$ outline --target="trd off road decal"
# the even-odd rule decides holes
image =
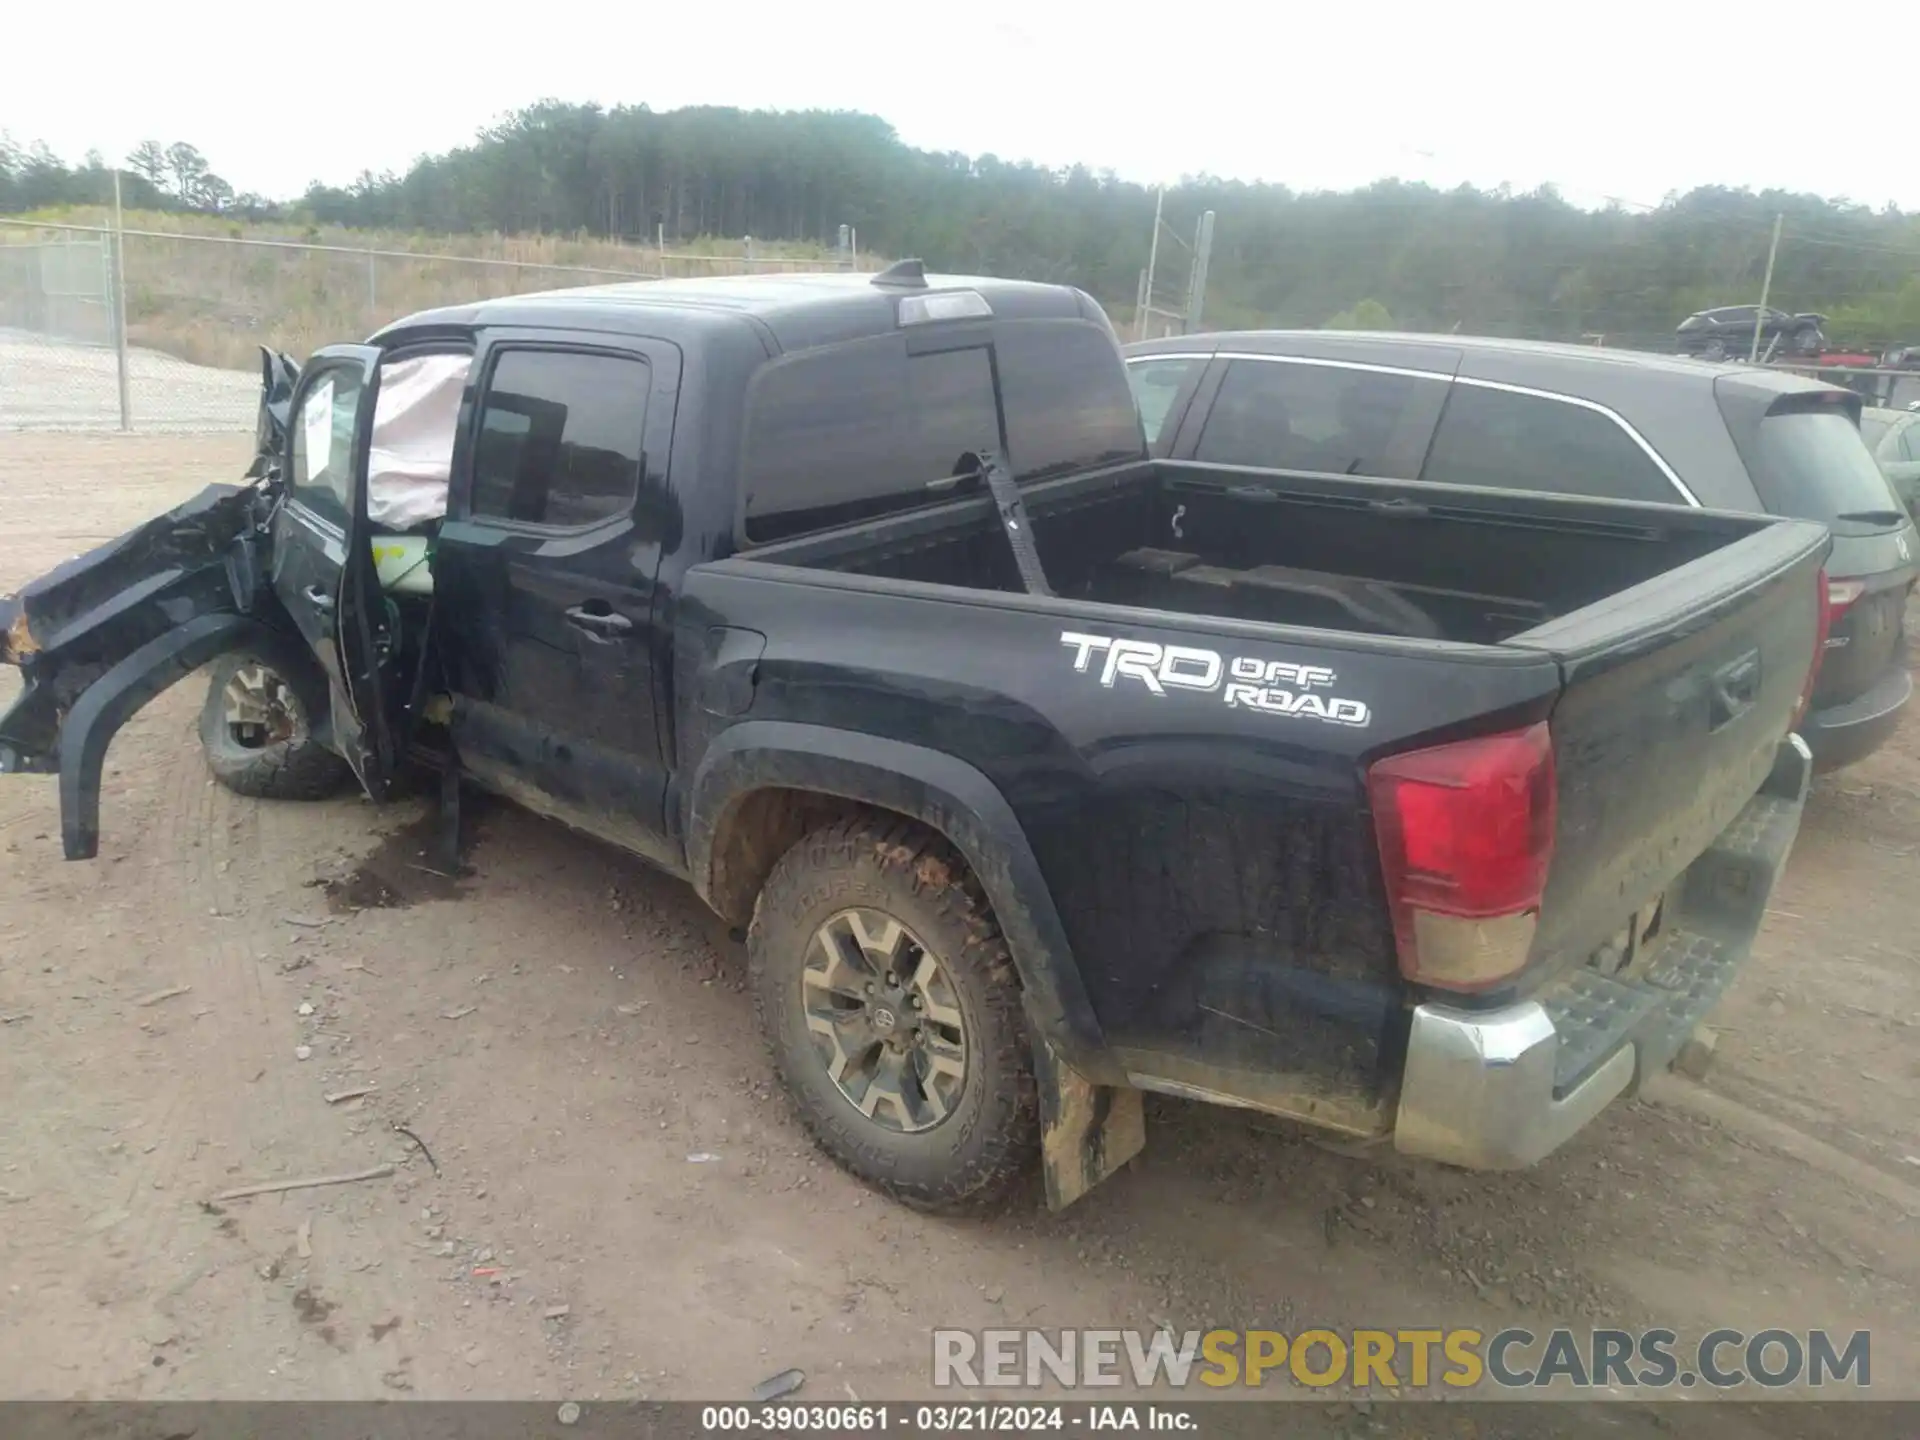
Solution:
[[[1072,651],[1075,673],[1097,673],[1101,685],[1112,689],[1120,678],[1138,682],[1154,695],[1164,698],[1170,690],[1221,694],[1227,707],[1252,709],[1271,714],[1309,718],[1343,726],[1366,727],[1371,723],[1367,704],[1322,693],[1337,683],[1337,673],[1325,667],[1239,655],[1229,660],[1213,650],[1064,631],[1060,642]]]

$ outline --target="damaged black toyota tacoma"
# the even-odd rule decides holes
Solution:
[[[201,733],[217,775],[245,794],[307,796],[356,780],[376,800],[435,776],[453,846],[463,782],[498,793],[679,874],[748,938],[752,993],[776,1069],[817,1141],[850,1171],[913,1205],[948,1209],[998,1197],[1040,1158],[1051,1204],[1066,1205],[1142,1147],[1144,1090],[1269,1112],[1463,1167],[1527,1166],[1667,1064],[1743,963],[1797,830],[1810,766],[1798,735],[1826,625],[1823,528],[1770,516],[1150,459],[1110,323],[1090,298],[1068,287],[929,275],[907,261],[884,273],[633,284],[505,299],[422,313],[304,364],[264,355],[259,457],[245,485],[221,486],[0,600],[1,653],[26,681],[0,726],[0,770],[57,775],[67,857],[96,853],[103,758],[114,731],[161,688],[212,664]]]

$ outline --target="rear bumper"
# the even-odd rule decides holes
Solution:
[[[1866,693],[1845,704],[1810,712],[1800,727],[1812,753],[1815,770],[1824,771],[1854,763],[1878,749],[1897,728],[1914,691],[1912,675],[1903,660]]]
[[[1790,736],[1765,787],[1680,881],[1667,942],[1642,974],[1615,978],[1588,967],[1571,973],[1534,998],[1493,1011],[1472,1011],[1434,1003],[1422,1004],[1413,1013],[1394,1135],[1397,1150],[1475,1169],[1513,1169],[1531,1165],[1560,1146],[1616,1098],[1670,1065],[1681,1046],[1718,1000],[1749,953],[1771,890],[1791,850],[1813,765],[1807,744]]]

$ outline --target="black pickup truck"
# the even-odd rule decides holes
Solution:
[[[1149,459],[1111,326],[1087,295],[1062,286],[931,276],[909,261],[884,273],[639,284],[513,298],[423,313],[295,366],[268,355],[255,470],[0,599],[0,653],[26,680],[0,727],[0,770],[58,774],[66,855],[96,853],[102,760],[113,732],[162,687],[215,662],[203,733],[217,774],[254,794],[318,793],[349,767],[375,800],[435,772],[454,836],[463,779],[593,833],[683,877],[747,938],[756,1008],[778,1072],[818,1142],[850,1170],[911,1204],[953,1208],[1002,1194],[1039,1156],[1051,1204],[1065,1205],[1140,1149],[1143,1090],[1262,1110],[1469,1167],[1529,1165],[1670,1060],[1745,958],[1797,829],[1810,767],[1797,735],[1826,624],[1823,528],[1759,515]]]

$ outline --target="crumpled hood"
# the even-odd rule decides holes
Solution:
[[[255,488],[214,483],[183,504],[53,568],[0,601],[0,662],[22,665],[31,658],[59,651],[90,653],[90,637],[133,621],[144,634],[176,622],[163,598],[186,577],[205,571],[225,572],[232,543],[259,528],[262,493]]]

